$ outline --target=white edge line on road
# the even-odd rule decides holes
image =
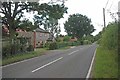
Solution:
[[[93,56],[90,67],[86,77],[86,80],[90,77],[90,75],[92,68],[95,57],[97,48],[96,49]]]
[[[44,65],[32,71],[33,72],[35,72],[45,67],[50,65],[51,64],[56,62],[62,59],[64,57],[61,57],[57,59]]]
[[[69,55],[70,55],[80,50],[75,50],[77,51],[74,51],[68,54]]]
[[[20,63],[28,61],[34,59],[41,57],[39,56],[37,57],[35,57],[28,59],[17,62],[13,63],[3,66],[1,66],[2,68],[14,65]]]

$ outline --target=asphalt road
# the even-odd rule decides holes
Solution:
[[[92,58],[96,48],[96,44],[91,44],[93,45],[86,45],[82,46],[74,47],[70,49],[64,50],[57,50],[51,51],[46,54],[39,57],[34,58],[24,61],[15,64],[4,66],[2,69],[2,77],[5,78],[86,78],[91,62]]]

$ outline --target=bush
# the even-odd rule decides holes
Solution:
[[[28,46],[27,51],[34,51],[34,49],[33,45],[29,45],[29,48]]]
[[[111,49],[117,49],[118,41],[117,42],[118,38],[118,27],[117,23],[113,23],[109,24],[103,33],[102,36],[100,43],[100,45],[106,48]]]
[[[14,55],[20,52],[20,45],[16,44],[10,44],[12,45],[7,45],[3,47],[2,48],[2,56],[3,58]]]
[[[44,42],[43,48],[49,48],[50,42],[46,42],[45,44]]]
[[[91,44],[92,42],[88,40],[84,40],[83,43],[86,44]]]
[[[66,42],[70,40],[70,36],[65,36],[63,39],[63,41],[67,41]]]
[[[82,45],[84,44],[82,39],[80,42],[81,46]]]
[[[52,42],[51,44],[50,42],[49,49],[49,50],[53,50],[58,48],[58,46],[56,42]]]
[[[2,48],[2,58],[4,58],[10,55],[11,49],[11,47],[10,46],[6,46]]]
[[[20,45],[18,44],[11,44],[11,55],[13,55],[19,52],[20,50]]]
[[[61,42],[63,41],[59,38],[57,38],[56,40],[57,42]]]

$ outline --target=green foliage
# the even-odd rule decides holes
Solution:
[[[62,41],[59,36],[56,40],[57,42],[61,42]]]
[[[2,57],[4,58],[10,56],[11,56],[20,52],[21,46],[18,44],[12,44],[2,47]]]
[[[56,43],[58,44],[58,48],[61,48],[69,46],[78,46],[82,43],[78,42],[58,42],[60,43]]]
[[[64,1],[65,0],[61,1],[58,2],[62,2],[62,5],[56,4],[56,2],[53,4],[48,3],[50,4],[45,3],[41,4],[40,4],[37,2],[17,2],[10,0],[12,1],[7,2],[3,2],[0,10],[0,13],[4,15],[4,17],[2,17],[3,23],[7,25],[8,27],[9,25],[10,37],[12,38],[15,36],[13,35],[15,32],[16,28],[20,27],[17,25],[19,24],[21,20],[20,19],[25,16],[24,15],[25,10],[27,12],[36,12],[34,11],[38,12],[39,16],[41,16],[40,20],[43,21],[47,21],[47,19],[50,24],[49,26],[52,26],[58,24],[58,19],[62,18],[64,13],[68,12],[67,11],[67,8],[65,7],[63,3]],[[31,23],[32,22],[23,22],[22,26],[25,26],[21,28],[23,28],[29,31],[29,30],[33,30],[35,28],[35,26],[38,26],[37,27],[41,24],[36,25],[36,23],[37,23],[36,21],[34,28],[33,27]],[[57,28],[54,30],[58,29],[59,32],[60,30],[58,28],[60,27]],[[54,26],[53,30],[55,28]],[[53,22],[56,21],[55,23]],[[51,0],[50,2],[52,2]],[[38,22],[39,24],[39,21]]]
[[[88,35],[86,36],[81,39],[86,40],[88,41],[88,45],[90,43],[92,43],[94,42],[94,36],[90,35]]]
[[[83,43],[84,44],[91,44],[92,42],[88,40],[84,40]]]
[[[11,48],[9,47],[11,46],[6,46],[2,47],[2,58],[4,58],[10,55]]]
[[[94,30],[94,28],[92,24],[91,25],[91,21],[87,16],[79,14],[72,14],[74,15],[70,15],[68,19],[69,20],[65,22],[64,27],[66,31],[68,34],[69,35],[74,37],[81,38],[84,36],[82,35],[90,35]]]
[[[34,51],[34,49],[33,45],[29,45],[29,48],[28,46],[27,51]]]
[[[95,64],[93,72],[93,78],[117,78],[119,73],[118,71],[119,67],[118,62],[118,57],[119,55],[115,53],[119,52],[117,51],[118,43],[118,24],[114,22],[112,23],[111,23],[105,28],[103,30],[101,34],[101,37],[98,42],[99,42],[100,45],[99,46],[97,49],[96,56]]]
[[[29,2],[21,2],[23,3],[19,2],[9,1],[11,2],[4,2],[2,3],[1,12],[0,13],[4,14],[3,21],[3,23],[9,25],[10,27],[9,26],[10,32],[10,34],[12,30],[13,32],[18,26],[18,24],[20,20],[23,16],[23,12],[24,13],[23,11],[27,11],[27,12],[36,10],[35,9],[35,6],[39,7],[37,6],[40,5],[36,2],[31,3]]]
[[[52,50],[60,48],[63,48],[69,46],[79,46],[80,44],[80,42],[53,42],[49,44],[49,49]]]
[[[29,52],[25,53],[27,52],[20,54],[16,54],[12,56],[10,56],[6,58],[3,59],[2,57],[2,65],[6,65],[12,63],[20,61],[31,58],[36,57],[41,55],[45,52],[48,51],[44,48],[40,48],[38,49],[37,49],[34,51]]]
[[[70,36],[64,36],[63,41],[67,41],[66,42],[70,40]]]
[[[100,32],[95,36],[94,37],[94,41],[98,41],[98,43],[102,35],[102,31]]]
[[[58,46],[56,42],[51,42],[49,46],[49,50],[53,50],[58,48]]]
[[[3,43],[2,50],[2,54],[3,58],[15,55],[15,54],[19,54],[27,51],[33,51],[33,49],[34,49],[32,45],[31,44],[28,48],[27,43],[28,42],[27,38],[22,37],[18,39],[12,39],[12,43],[9,43],[8,45],[9,40],[4,41]]]
[[[53,34],[59,35],[57,34],[59,34],[61,30],[60,29],[60,25],[58,24],[58,20],[61,18],[63,18],[64,13],[67,13],[67,8],[63,5],[55,4],[57,5],[52,5],[44,3],[40,5],[40,9],[38,10],[38,14],[34,16],[34,20],[35,24],[39,26],[40,25],[44,25],[44,29],[52,33]],[[42,10],[44,11],[41,11]]]
[[[49,48],[50,42],[46,42],[43,46],[45,48]]]
[[[27,19],[26,19],[22,21],[21,22],[18,27],[19,28],[27,31],[31,31],[37,28],[39,26],[35,26],[31,23],[33,22],[31,22]]]
[[[11,51],[10,49],[11,53],[9,54],[13,55],[18,53],[22,50],[20,49],[25,47],[18,45],[20,44],[12,44],[10,45]]]
[[[117,49],[118,45],[117,47],[118,43],[118,27],[117,23],[111,23],[111,25],[110,23],[104,31],[102,35],[102,37],[100,41],[100,45],[106,48],[111,49]]]

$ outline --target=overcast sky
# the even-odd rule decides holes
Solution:
[[[106,25],[110,22],[114,21],[115,20],[111,18],[113,17],[111,17],[109,12],[115,13],[115,17],[117,17],[117,14],[116,14],[118,10],[118,1],[120,1],[120,0],[68,0],[65,2],[65,6],[68,7],[68,14],[66,14],[65,13],[64,18],[60,19],[59,21],[61,25],[60,24],[61,28],[61,34],[65,34],[63,35],[67,34],[65,32],[63,23],[68,19],[69,15],[78,13],[84,15],[85,15],[89,18],[91,19],[92,23],[93,24],[95,29],[97,30],[91,34],[95,35],[98,34],[100,30],[101,31],[103,27],[103,8],[105,8],[105,5],[106,7],[105,11],[106,9]],[[31,15],[27,15],[29,14],[25,15],[29,18],[32,18]],[[48,2],[50,0],[40,0],[44,2]],[[108,2],[108,4],[107,3]],[[108,5],[106,6],[107,5],[106,4]]]
[[[118,1],[120,1],[120,0],[69,0],[65,2],[66,7],[68,7],[68,14],[64,15],[64,18],[60,20],[62,31],[62,32],[60,33],[65,34],[64,30],[64,26],[61,24],[63,23],[67,20],[68,16],[68,15],[77,13],[81,13],[80,14],[88,16],[88,19],[89,17],[92,21],[92,25],[93,24],[96,30],[93,34],[94,35],[95,35],[101,31],[103,27],[103,7],[104,7],[106,6],[106,24],[108,24],[110,22],[114,21],[110,15],[109,11],[113,13],[116,13],[118,10]],[[114,16],[117,17],[117,14]],[[107,4],[107,6],[105,5]],[[108,2],[108,5],[107,3]]]

